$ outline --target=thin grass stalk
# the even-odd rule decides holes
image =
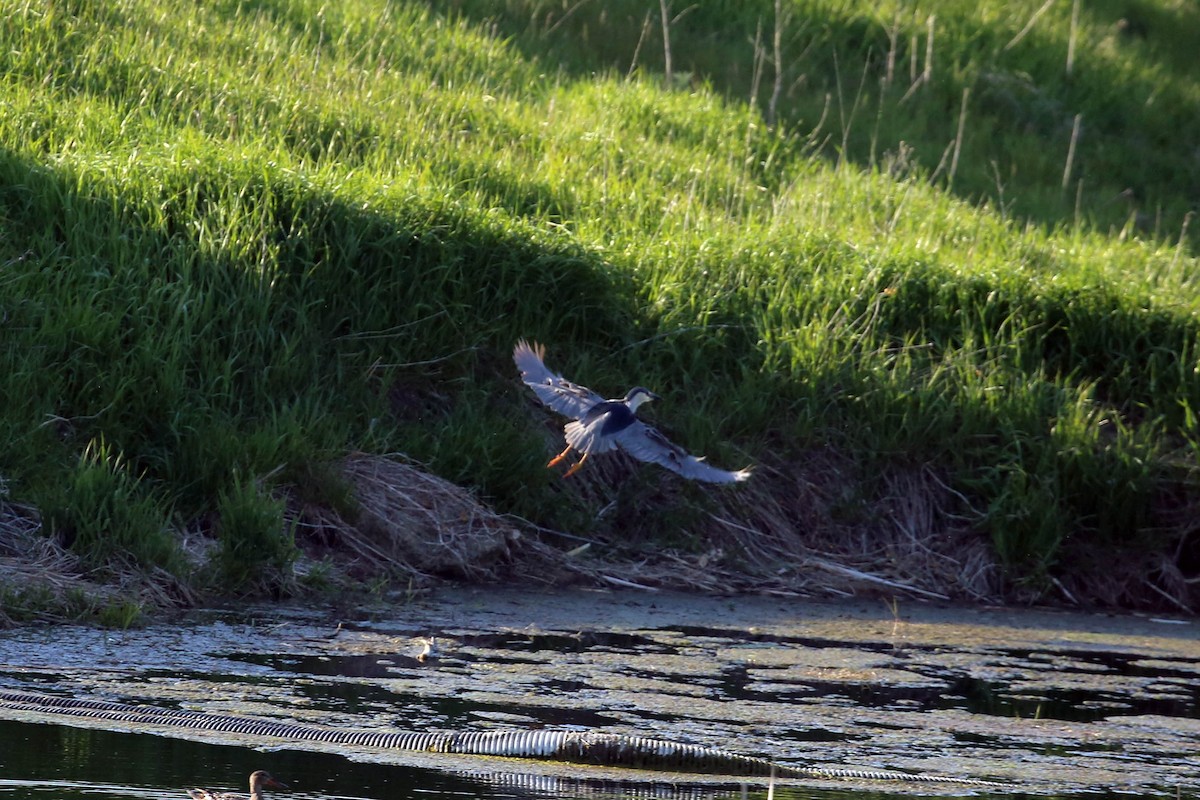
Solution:
[[[966,86],[963,91],[957,130],[948,178],[948,186],[952,189],[957,170],[964,134],[970,88]]]
[[[838,59],[835,51],[834,56],[835,73],[838,89],[839,109],[842,131],[841,154],[839,154],[839,161],[843,158],[849,147],[849,143],[854,121],[861,103],[867,77],[867,66],[864,67],[852,106],[847,117],[842,96],[841,78]]]
[[[1082,223],[1082,218],[1083,186],[1084,182],[1081,177],[1077,182],[1074,210],[1074,224],[1077,230]]]
[[[868,163],[874,165],[878,163],[877,158],[877,153],[878,141],[885,114],[885,109],[886,91],[885,81],[881,80],[880,90],[878,100],[876,117],[871,136],[869,158]]]
[[[1073,0],[1072,10],[1068,43],[1068,49],[1065,73],[1068,78],[1072,77],[1074,64],[1077,39],[1080,7],[1080,0]]]
[[[670,37],[670,13],[668,0],[660,0],[660,8],[664,57],[664,85],[666,89],[671,89],[673,85],[672,59]]]
[[[917,69],[918,59],[917,55],[919,42],[918,34],[914,32],[911,36],[910,41],[910,86],[916,83],[917,77]]]
[[[898,40],[899,36],[899,12],[897,11],[893,18],[892,25],[888,28],[889,50],[886,59],[886,64],[885,77],[883,82],[884,88],[890,88],[894,81]]]
[[[933,77],[935,26],[936,15],[931,14],[927,20],[927,37],[926,56],[924,70],[922,76],[922,81],[927,84],[932,81]]]
[[[1002,52],[1006,52],[1020,43],[1033,28],[1037,22],[1049,9],[1056,0],[1047,0],[1030,18],[1022,29],[1002,48]]]
[[[785,21],[782,5],[782,0],[775,0],[775,27],[773,40],[774,52],[774,65],[775,73],[773,89],[769,102],[767,120],[769,126],[774,126],[776,119],[777,109],[783,86],[783,68],[782,31]]]
[[[839,163],[844,158],[848,140],[849,134],[844,104],[842,84],[838,55],[835,48],[832,54],[839,113],[839,118],[842,135],[841,147],[838,157]]]
[[[628,70],[626,74],[626,80],[630,80],[636,70],[641,48],[651,28],[650,19],[650,13],[648,10],[644,17],[638,39],[633,52]]]
[[[1196,211],[1189,211],[1184,217],[1181,227],[1179,237],[1170,262],[1170,269],[1173,274],[1176,270],[1179,259],[1184,250],[1187,239],[1187,233],[1188,227],[1191,221],[1196,214]]]
[[[582,7],[591,0],[579,0],[571,7],[544,32],[547,36],[551,35],[562,25],[569,19]]]
[[[1080,131],[1082,114],[1076,114],[1074,118],[1073,126],[1061,184],[1062,190],[1066,190],[1070,182],[1076,150],[1077,143]]]
[[[936,184],[939,178],[947,168],[955,146],[954,141],[950,141],[945,147],[937,165],[930,177],[929,182],[932,185]]]
[[[753,44],[753,60],[749,100],[751,108],[756,108],[758,104],[758,96],[763,68],[766,57],[765,50],[762,46],[762,19],[760,15],[757,20],[755,36]]]
[[[931,15],[926,19],[927,39],[925,53],[925,60],[923,69],[919,76],[916,72],[916,57],[918,38],[915,33],[912,42],[912,58],[910,66],[910,73],[912,77],[912,81],[908,89],[898,102],[903,105],[922,86],[931,82],[933,75],[933,64],[935,25],[936,15]]]

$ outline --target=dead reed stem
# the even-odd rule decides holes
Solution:
[[[1080,0],[1073,0],[1068,43],[1068,51],[1065,71],[1068,78],[1072,76],[1074,63],[1077,38],[1080,7]]]
[[[957,130],[948,178],[948,186],[952,188],[956,174],[964,133],[970,88],[966,87],[963,91]]]
[[[762,45],[762,20],[761,15],[757,21],[755,37],[753,47],[754,57],[753,61],[749,101],[751,106],[756,108],[758,104],[758,96],[765,57],[765,51]]]
[[[1065,191],[1069,185],[1076,151],[1076,147],[1080,131],[1082,114],[1076,114],[1074,118],[1073,126],[1062,179],[1062,189]]]
[[[775,25],[773,41],[774,51],[774,65],[775,73],[773,89],[768,105],[767,123],[771,126],[775,125],[778,103],[783,89],[783,68],[782,31],[785,24],[785,18],[781,0],[775,0],[774,8],[775,18]]]
[[[627,80],[631,79],[636,69],[641,48],[651,28],[650,17],[651,12],[647,11],[644,17],[638,40],[635,46],[630,65],[626,75]]]
[[[1047,0],[1030,18],[1025,25],[1001,50],[1006,52],[1018,44],[1033,28],[1037,22],[1049,9],[1056,0]]]
[[[670,13],[668,0],[660,0],[660,7],[664,56],[664,87],[669,90],[673,87],[673,78],[672,59],[670,39]]]
[[[935,34],[935,15],[930,15],[927,20],[927,35],[926,56],[924,70],[922,76],[922,81],[927,84],[932,80],[933,76],[934,32]]]

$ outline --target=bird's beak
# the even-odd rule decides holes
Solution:
[[[290,788],[288,785],[272,777],[267,779],[264,783],[268,786],[272,788],[277,788],[286,789]]]
[[[661,397],[655,393],[651,392],[648,392],[648,399],[650,400],[657,401],[661,399]]]

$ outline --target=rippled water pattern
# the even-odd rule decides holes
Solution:
[[[950,609],[878,602],[827,605],[789,599],[716,599],[589,592],[551,595],[496,590],[448,593],[366,616],[271,609],[206,616],[186,623],[125,632],[68,627],[0,632],[0,687],[337,726],[389,730],[524,728],[594,729],[694,742],[793,764],[893,769],[1008,780],[1039,796],[1107,795],[1200,798],[1200,628],[1195,621],[983,609]],[[201,784],[245,792],[246,774],[264,767],[294,787],[267,797],[679,797],[764,795],[764,785],[681,783],[676,777],[569,766],[356,751],[255,750],[250,742],[206,734],[186,739],[12,719],[0,722],[0,797],[186,797],[182,788]],[[970,793],[966,788],[815,782],[774,789],[779,797],[850,798]],[[422,659],[428,636],[436,650]]]

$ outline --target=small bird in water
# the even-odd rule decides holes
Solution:
[[[264,800],[263,787],[289,789],[287,785],[277,780],[266,771],[258,769],[249,776],[250,795],[248,799],[244,796],[236,793],[228,793],[199,788],[188,789],[188,793],[194,800]]]
[[[546,465],[551,468],[564,461],[572,449],[582,453],[582,458],[567,470],[563,477],[569,477],[580,470],[591,454],[608,452],[618,447],[639,460],[660,465],[689,479],[718,483],[744,482],[752,475],[749,468],[736,471],[722,470],[687,452],[671,442],[658,430],[637,418],[636,410],[642,403],[660,398],[652,392],[641,386],[631,389],[624,398],[606,400],[587,388],[567,380],[547,368],[543,361],[545,347],[522,339],[514,346],[513,357],[523,381],[531,387],[543,404],[573,420],[565,425],[566,448]]]
[[[441,651],[438,647],[436,637],[431,636],[427,637],[418,637],[415,641],[420,647],[420,651],[414,657],[417,661],[423,663],[429,659],[436,659],[441,656]]]

